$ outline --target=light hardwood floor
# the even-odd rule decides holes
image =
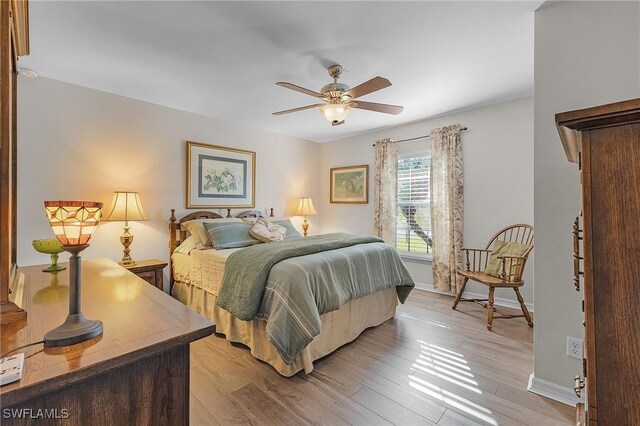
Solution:
[[[474,303],[461,303],[456,312],[451,309],[453,298],[415,289],[405,305],[399,305],[395,318],[363,333],[358,339],[315,363],[312,374],[300,373],[291,378],[280,377],[272,367],[253,358],[244,346],[232,344],[218,336],[210,336],[191,345],[191,425],[238,424],[269,425],[301,425],[305,424],[352,425],[390,424],[403,425],[479,425],[546,425],[573,424],[575,409],[526,391],[528,377],[532,370],[532,331],[523,319],[495,320],[493,332],[486,331],[486,311]]]

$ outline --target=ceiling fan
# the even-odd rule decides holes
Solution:
[[[404,111],[402,106],[360,101],[357,98],[385,88],[391,86],[391,82],[383,77],[377,76],[353,88],[338,82],[343,70],[342,66],[336,64],[328,67],[328,73],[335,81],[324,86],[319,93],[287,82],[277,82],[276,85],[283,87],[321,99],[324,103],[313,104],[297,108],[274,112],[273,115],[281,115],[319,107],[326,119],[334,126],[342,125],[351,108],[355,108],[396,115]]]

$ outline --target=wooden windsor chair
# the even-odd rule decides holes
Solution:
[[[466,258],[466,270],[456,270],[457,275],[462,276],[464,280],[456,296],[452,309],[456,309],[459,302],[474,302],[479,303],[487,309],[487,330],[492,331],[493,318],[503,318],[508,319],[522,317],[526,318],[528,325],[533,328],[532,318],[518,289],[524,285],[523,276],[524,270],[528,256],[534,247],[534,237],[533,226],[525,224],[515,224],[498,231],[489,241],[484,249],[463,248]],[[522,256],[497,255],[497,258],[500,262],[500,271],[497,277],[485,273],[492,253],[492,248],[495,241],[519,243],[528,246]],[[519,315],[505,315],[498,312],[494,307],[494,293],[496,288],[512,288],[515,292],[523,314]],[[469,279],[489,287],[488,299],[463,299],[462,296]]]

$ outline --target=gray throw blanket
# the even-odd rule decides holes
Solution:
[[[271,269],[276,264],[286,259],[368,243],[379,243],[384,241],[376,237],[355,235],[344,233],[334,233],[297,239],[293,239],[258,245],[245,248],[234,253],[227,259],[223,278],[217,301],[218,306],[228,311],[241,320],[253,320],[257,315]],[[398,287],[398,293],[401,303],[405,300],[412,287]]]

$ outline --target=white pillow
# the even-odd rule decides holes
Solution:
[[[282,241],[286,235],[287,231],[285,227],[275,224],[265,219],[260,218],[256,221],[254,225],[250,230],[250,235],[254,238],[260,241],[267,242]]]
[[[195,237],[193,236],[188,236],[174,251],[174,253],[177,253],[190,254],[190,251],[197,248],[197,242]]]
[[[195,245],[197,249],[202,250],[214,248],[210,238],[209,234],[204,227],[203,223],[226,222],[242,222],[242,219],[238,218],[220,218],[216,219],[196,219],[182,223],[181,228],[188,231],[195,239]]]

